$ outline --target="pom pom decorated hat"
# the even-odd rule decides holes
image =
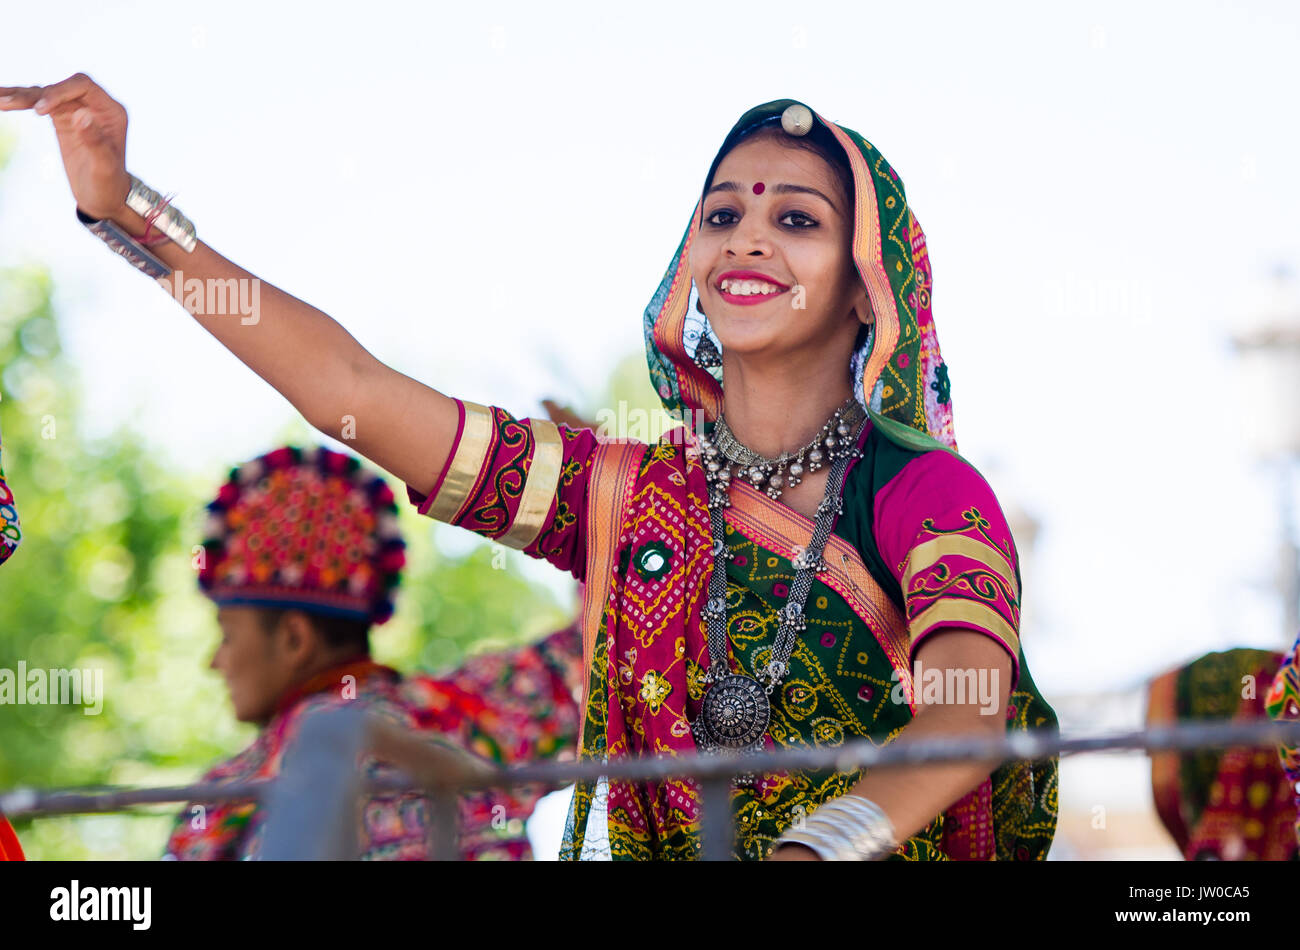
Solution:
[[[393,613],[393,595],[405,558],[394,496],[384,479],[351,456],[322,448],[282,447],[235,468],[208,508],[209,515],[198,581],[203,592],[218,605],[247,605],[339,616],[382,625]]]

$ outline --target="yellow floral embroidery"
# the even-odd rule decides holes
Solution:
[[[706,670],[687,657],[687,683],[688,693],[691,699],[698,701],[702,698],[705,691],[704,679]]]
[[[672,687],[668,680],[655,670],[648,670],[643,677],[639,695],[641,700],[647,704],[652,715],[657,714],[661,706],[671,692]]]
[[[557,507],[556,515],[552,524],[552,530],[558,532],[576,523],[577,517],[567,502],[561,502]]]

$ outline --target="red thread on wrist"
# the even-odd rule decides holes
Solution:
[[[174,194],[167,197],[152,209],[145,219],[146,227],[142,235],[132,236],[143,245],[148,247],[155,246],[169,240],[166,234],[160,231],[150,238],[150,232],[153,228],[155,222],[175,196]]]

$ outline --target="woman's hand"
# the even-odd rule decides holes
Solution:
[[[52,118],[68,180],[78,208],[93,218],[109,218],[121,213],[130,187],[130,180],[125,163],[127,116],[125,108],[82,72],[46,87],[0,87],[0,112],[29,109]]]
[[[150,249],[161,261],[185,277],[187,311],[238,358],[286,397],[314,427],[333,438],[348,438],[351,448],[427,495],[446,464],[459,430],[459,408],[453,400],[379,362],[331,317],[228,260],[200,239],[191,253],[166,240]],[[79,208],[92,218],[111,218],[131,235],[145,232],[145,220],[124,204],[131,184],[125,163],[127,119],[126,110],[87,76],[80,73],[48,87],[0,87],[0,110],[32,109],[53,119],[69,183]],[[250,312],[190,303],[190,286],[208,287],[206,299],[212,301],[214,287],[239,288],[238,299],[252,301]],[[377,267],[358,279],[380,281],[392,277]],[[78,228],[70,214],[68,229]],[[224,291],[219,300],[230,303]]]

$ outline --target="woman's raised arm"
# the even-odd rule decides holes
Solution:
[[[170,241],[150,249],[165,264],[207,287],[222,286],[222,295],[207,295],[185,308],[230,351],[289,400],[313,426],[329,436],[347,441],[354,449],[422,493],[431,491],[456,437],[459,415],[455,401],[381,363],[330,316],[249,273],[200,241],[190,253]],[[33,109],[53,121],[68,179],[78,208],[90,218],[110,219],[135,236],[145,233],[147,223],[124,203],[131,184],[125,162],[127,111],[86,75],[81,73],[47,87],[0,87],[0,112]],[[236,288],[234,300],[257,300],[255,315],[230,305],[231,294],[223,289]],[[205,304],[220,300],[220,313],[205,312]],[[257,286],[256,298],[247,288]]]

